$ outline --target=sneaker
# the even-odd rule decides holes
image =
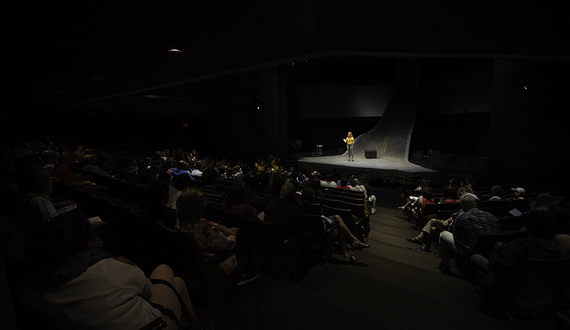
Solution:
[[[249,283],[255,280],[260,277],[260,274],[258,272],[254,272],[254,273],[247,275],[249,274],[243,274],[241,279],[240,282],[237,283],[236,286],[241,286]]]

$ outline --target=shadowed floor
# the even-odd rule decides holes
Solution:
[[[434,329],[509,329],[508,325],[488,315],[477,308],[479,300],[473,292],[469,283],[461,279],[441,274],[437,267],[439,260],[436,255],[413,250],[418,246],[404,240],[417,234],[409,222],[403,219],[399,210],[393,208],[377,207],[377,213],[371,217],[372,230],[367,243],[372,247],[361,251],[352,251],[358,262],[353,265],[342,265],[340,254],[333,254],[333,259],[327,263],[315,263],[306,268],[301,266],[288,284],[264,274],[260,280],[245,286],[236,288],[220,308],[218,315],[221,324],[229,329]]]

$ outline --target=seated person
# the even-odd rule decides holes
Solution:
[[[507,199],[504,191],[499,185],[496,185],[492,187],[490,193],[493,196],[489,198],[490,201],[499,200],[505,200]]]
[[[173,167],[172,174],[173,176],[186,175],[191,179],[189,180],[195,180],[190,173],[188,163],[184,162],[185,161],[180,161],[174,169]]]
[[[292,183],[288,182],[282,185],[280,192],[280,197],[270,201],[265,210],[265,221],[274,223],[277,237],[281,242],[296,235],[298,243],[302,250],[307,250],[315,243],[315,237],[313,233],[307,231],[307,227],[304,218],[302,209],[295,200],[296,190]]]
[[[529,202],[531,210],[544,211],[548,211],[550,206],[553,202],[554,201],[552,195],[548,193],[539,193],[534,201],[532,200]]]
[[[55,166],[52,175],[60,180],[71,184],[78,187],[81,186],[87,186],[92,185],[92,182],[84,180],[76,174],[70,169],[69,165],[61,154],[59,158],[59,163]]]
[[[38,228],[43,224],[49,222],[66,211],[66,207],[76,204],[75,202],[69,201],[65,201],[54,203],[50,200],[52,192],[52,184],[49,170],[44,168],[40,168],[39,165],[32,165],[26,172],[20,185],[19,190],[19,194],[23,196],[18,207],[18,212],[15,217],[17,226],[22,233],[26,234]]]
[[[253,259],[251,257],[253,251],[250,242],[244,241],[237,245],[237,235],[240,229],[235,227],[229,228],[203,218],[202,217],[206,209],[207,204],[205,199],[200,190],[196,188],[187,188],[180,193],[176,202],[177,212],[176,228],[183,232],[193,234],[200,248],[205,259],[211,262],[216,262],[221,271],[228,276],[234,273],[238,263],[238,258],[247,257],[243,273],[242,279],[238,285],[245,284],[256,279],[261,275],[254,269]]]
[[[463,210],[459,210],[446,220],[438,219],[433,218],[429,220],[416,237],[405,239],[410,242],[422,245],[418,250],[425,252],[431,252],[431,247],[432,237],[438,236],[440,232],[445,230],[449,231],[451,226],[453,222],[457,216],[463,213]],[[457,191],[461,196],[468,195],[472,196],[476,199],[476,196],[468,193],[468,189],[463,187]],[[453,192],[451,194],[449,203],[454,203],[455,201],[454,197],[457,197],[457,195],[453,196]],[[449,191],[455,191],[456,190],[452,187],[447,189]],[[444,204],[448,202],[448,200],[444,200]],[[458,203],[460,201],[457,199]]]
[[[233,212],[254,220],[259,220],[257,215],[257,211],[251,206],[245,202],[245,197],[246,193],[243,185],[234,184],[220,205],[220,209],[226,211]]]
[[[556,223],[554,217],[545,211],[534,211],[522,215],[525,226],[520,231],[526,231],[529,236],[517,238],[507,244],[503,242],[496,242],[495,249],[491,254],[488,259],[480,255],[476,254],[471,257],[470,267],[472,275],[475,269],[483,273],[483,277],[477,281],[476,290],[482,297],[491,289],[504,284],[508,281],[516,281],[524,269],[528,258],[547,259],[554,259],[564,256],[567,252],[567,248],[561,248],[560,243],[554,239],[556,232]]]
[[[447,198],[446,198],[441,202],[439,203],[459,203],[459,198],[458,191],[455,187],[451,186],[446,189],[447,193]],[[465,191],[465,189],[462,190]]]
[[[460,198],[460,202],[462,206],[463,213],[457,216],[453,222],[450,231],[443,231],[440,235],[438,249],[438,254],[441,259],[439,267],[442,271],[450,271],[449,261],[451,257],[451,250],[458,254],[462,255],[463,251],[456,243],[457,239],[469,247],[473,247],[478,235],[482,233],[487,234],[501,233],[499,222],[493,214],[477,209],[477,199],[469,193]]]
[[[98,241],[88,220],[79,213],[61,218],[46,225],[44,233],[28,240],[27,249],[30,262],[37,273],[36,284],[40,293],[47,302],[64,311],[78,328],[87,329],[139,329],[161,316],[166,320],[167,325],[166,329],[178,329],[178,323],[183,326],[192,326],[192,329],[200,329],[199,323],[193,312],[184,281],[174,277],[172,270],[167,265],[160,265],[150,274],[150,279],[162,279],[172,284],[177,292],[164,284],[153,284],[133,262],[123,257],[114,257],[108,252],[98,248]],[[163,315],[157,307],[168,309]],[[180,304],[179,296],[183,302],[184,306]]]
[[[362,183],[356,178],[353,179],[353,184],[350,190],[357,191],[361,191],[363,192],[367,210],[369,209],[372,214],[376,212],[375,208],[376,204],[376,197],[373,195],[369,195],[365,185],[366,183],[365,179],[362,180]]]
[[[110,172],[112,171],[106,171],[101,168],[94,163],[96,163],[96,159],[94,156],[90,155],[86,155],[83,159],[84,161],[84,165],[82,169],[85,173],[86,172],[104,177],[111,177]]]
[[[355,262],[356,258],[348,253],[347,248],[347,242],[350,242],[352,248],[359,249],[367,248],[370,246],[359,241],[352,233],[338,214],[327,217],[332,221],[336,223],[339,229],[338,239],[341,252],[344,257],[343,262],[346,264]],[[301,204],[301,208],[305,214],[316,214],[325,217],[322,213],[322,210],[317,210],[314,203],[314,192],[310,189],[305,189],[302,191],[303,201]],[[325,218],[323,221],[327,221]]]
[[[344,177],[337,183],[341,183],[336,187],[339,189],[350,190],[351,188],[348,184],[348,179],[345,177]]]
[[[526,193],[525,189],[524,189],[520,187],[515,187],[517,188],[511,188],[511,189],[513,192],[513,196],[508,199],[510,201],[522,199],[526,198],[524,196],[525,192]]]

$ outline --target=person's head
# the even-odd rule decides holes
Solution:
[[[237,205],[244,204],[245,200],[245,188],[240,184],[233,184],[230,189],[228,193],[228,196],[233,204],[233,205]]]
[[[503,189],[498,185],[496,185],[492,187],[490,192],[492,196],[497,196],[501,198],[502,200],[506,199],[505,193]]]
[[[545,211],[532,211],[521,215],[524,225],[528,232],[533,236],[546,240],[553,238],[556,233],[557,228],[555,218],[549,213]]]
[[[286,200],[293,200],[296,192],[295,186],[292,183],[288,182],[283,184],[280,190],[280,197]]]
[[[462,208],[464,212],[468,212],[470,209],[478,207],[477,206],[477,200],[474,196],[470,194],[466,194],[466,195],[461,196],[460,201]]]
[[[359,179],[355,178],[352,180],[352,185],[354,186],[358,186],[360,183]]]
[[[35,177],[34,183],[32,189],[32,193],[40,196],[45,198],[49,198],[52,192],[52,184],[50,172],[46,168],[41,168],[36,172]]]
[[[511,188],[512,192],[513,191],[515,199],[516,198],[524,198],[523,194],[526,192],[525,189],[521,188],[522,187],[519,187],[515,188]]]
[[[46,164],[56,165],[58,162],[58,157],[56,153],[54,151],[50,150],[45,150],[41,152],[40,157],[43,163]],[[61,153],[62,155],[65,153]]]
[[[553,202],[553,198],[551,194],[547,193],[539,193],[536,197],[536,204],[537,206],[548,205],[552,203]]]
[[[185,189],[189,186],[191,179],[190,181],[190,176],[185,174],[180,174],[182,175],[174,176],[172,179],[173,187],[177,189],[179,191],[181,191]]]
[[[433,198],[433,194],[431,188],[426,186],[422,188],[421,195],[425,198],[429,200],[432,200]]]
[[[272,187],[274,194],[282,192],[281,191],[282,186],[286,183],[286,181],[280,178],[276,178],[273,180]],[[288,183],[290,183],[289,181]]]
[[[314,201],[315,195],[313,190],[307,188],[302,191],[302,196],[305,202],[311,203]]]
[[[314,191],[318,191],[322,190],[322,187],[319,179],[318,178],[314,178],[313,180],[312,178],[310,185],[310,189]]]
[[[176,201],[177,213],[177,217],[182,224],[194,222],[199,221],[206,209],[207,204],[205,199],[199,189],[195,188],[186,188],[181,192]]]
[[[344,177],[340,180],[340,186],[347,186],[348,182],[348,179]]]
[[[213,168],[208,167],[202,174],[202,180],[203,184],[209,186],[216,185],[218,175],[217,171]]]
[[[350,137],[354,136],[353,135],[352,132],[348,132],[347,136]]]
[[[457,190],[458,194],[460,197],[465,195],[468,194],[473,193],[472,189],[471,189],[468,187],[462,187]]]
[[[447,196],[451,199],[457,199],[458,197],[458,192],[456,188],[452,186],[451,186],[447,188]]]
[[[39,196],[45,198],[49,198],[52,192],[52,187],[51,176],[49,170],[45,168],[41,168],[39,165],[35,164],[28,167],[23,174],[20,179],[19,185],[19,189],[23,194],[27,194],[29,196]]]
[[[186,162],[182,161],[178,162],[178,163],[176,167],[180,170],[187,170],[188,168],[188,166]]]

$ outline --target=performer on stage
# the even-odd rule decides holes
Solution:
[[[353,152],[354,138],[352,132],[348,132],[347,137],[344,139],[343,140],[347,145],[349,161],[354,161],[353,156]]]

